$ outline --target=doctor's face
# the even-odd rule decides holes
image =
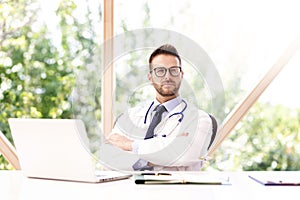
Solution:
[[[183,78],[183,73],[181,70],[181,66],[179,61],[177,57],[172,55],[166,54],[159,54],[153,58],[151,65],[151,69],[149,74],[148,75],[148,79],[150,80],[157,92],[157,96],[158,100],[166,101],[174,98],[178,96],[182,78]]]

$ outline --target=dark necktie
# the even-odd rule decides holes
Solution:
[[[146,140],[147,139],[153,138],[154,134],[154,130],[155,128],[160,122],[161,121],[163,112],[167,111],[166,110],[166,109],[163,105],[159,105],[156,109],[155,115],[153,117],[148,129],[146,133],[146,135],[144,139]]]
[[[154,115],[147,131],[146,135],[144,139],[149,139],[154,137],[154,130],[155,128],[159,123],[161,121],[163,112],[167,111],[165,107],[162,105],[160,105],[156,107],[155,111],[156,111]],[[153,167],[148,165],[148,162],[142,159],[140,159],[132,166],[134,170],[142,170],[140,171],[147,170],[153,170]]]

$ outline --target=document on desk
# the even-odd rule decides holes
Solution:
[[[176,174],[170,173],[140,173],[142,174],[138,174],[134,175],[134,180],[136,184],[189,184],[210,185],[231,185],[228,176],[224,177],[223,175],[222,177],[217,175],[207,174],[200,174],[178,173],[174,173]]]
[[[276,174],[266,174],[268,173],[262,174],[263,173],[258,174],[254,174],[248,175],[249,178],[263,185],[268,186],[300,186],[300,173],[294,174],[296,173],[280,173],[280,172]]]

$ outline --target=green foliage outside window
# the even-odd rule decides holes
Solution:
[[[57,31],[61,33],[61,37],[59,37],[59,44],[55,44],[52,34],[45,23],[41,24],[38,18],[39,6],[38,1],[32,0],[23,0],[19,1],[2,1],[0,5],[0,39],[0,108],[1,112],[0,119],[0,129],[7,137],[13,143],[8,125],[8,118],[18,118],[22,117],[41,118],[71,118],[73,114],[72,105],[70,98],[75,82],[75,75],[74,71],[81,69],[90,61],[95,44],[96,37],[94,37],[88,18],[80,21],[72,15],[76,7],[73,1],[61,1],[56,12],[59,20]],[[11,168],[0,156],[0,169],[7,169]],[[82,34],[90,32],[90,37]]]
[[[300,109],[297,110],[278,105],[272,105],[265,103],[256,103],[250,110],[244,118],[216,152],[207,169],[230,170],[273,170],[300,170],[300,113]]]

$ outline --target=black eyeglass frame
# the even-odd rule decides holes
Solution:
[[[169,68],[161,67],[157,67],[151,70],[150,71],[151,74],[154,70],[154,74],[158,77],[164,77],[166,74],[168,70],[171,76],[172,75],[173,77],[177,77],[181,74],[179,73],[182,72],[182,67],[180,66],[173,66]],[[175,68],[180,70],[179,71],[177,75],[176,73],[175,76],[170,70]],[[162,70],[163,68],[164,72],[163,75],[157,75],[157,69],[161,69]]]

